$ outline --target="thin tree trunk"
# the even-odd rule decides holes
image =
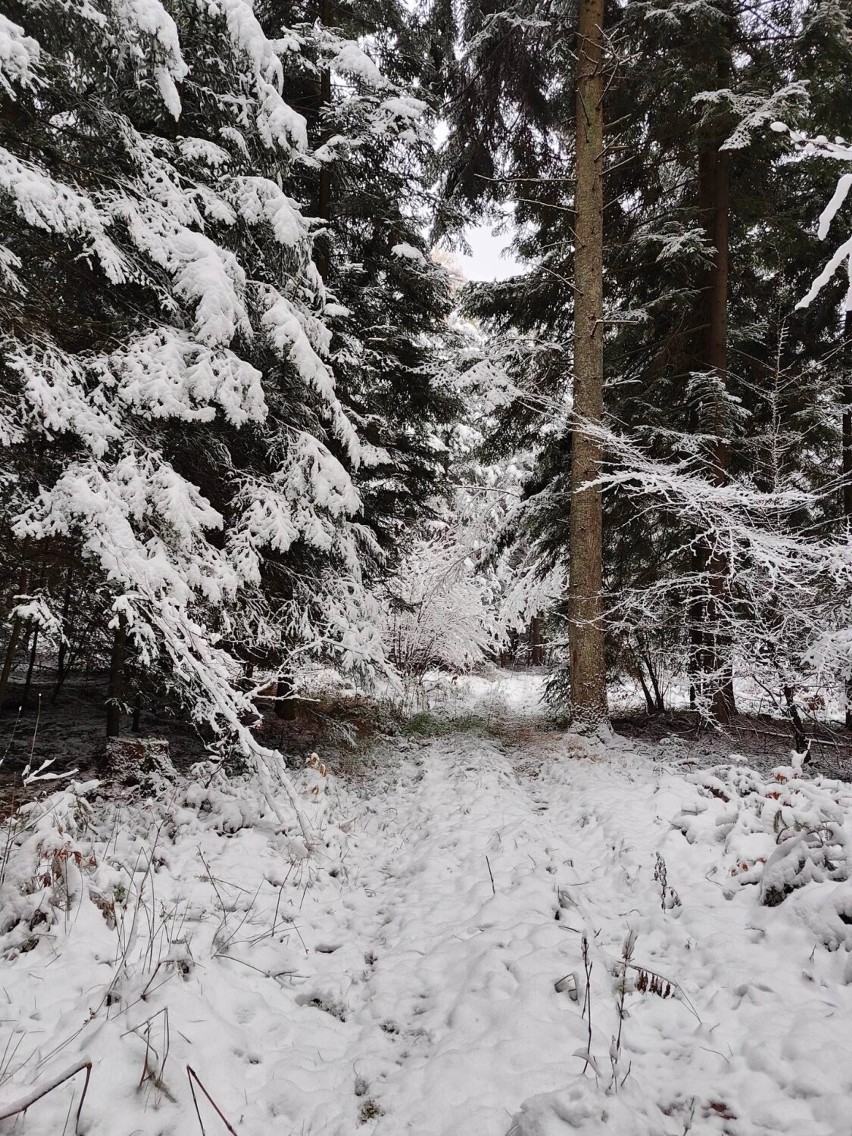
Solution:
[[[331,203],[332,193],[330,165],[326,162],[321,162],[320,169],[317,211],[317,217],[328,224],[331,218]],[[330,245],[331,235],[329,231],[317,242],[315,258],[318,270],[323,279],[327,280],[330,270]],[[320,73],[320,113],[330,106],[332,100],[331,69],[325,68]],[[332,21],[332,0],[320,0],[318,16],[323,28],[328,28]],[[323,130],[323,141],[326,140],[327,131]]]
[[[600,488],[586,486],[598,476],[602,454],[600,443],[587,435],[585,423],[599,424],[603,417],[603,106],[604,0],[580,0],[577,45],[574,346],[574,416],[570,478],[569,590],[568,605],[572,724],[591,731],[608,720],[602,610],[602,505]]]
[[[649,717],[655,716],[655,706],[653,697],[644,675],[641,659],[635,655],[635,670],[642,689],[646,704],[646,709]]]
[[[24,622],[16,616],[13,621],[0,675],[0,709],[2,707],[14,663],[14,659],[20,642],[21,635],[25,628]],[[27,593],[30,581],[29,571],[23,567],[20,572],[17,596],[23,596]]]
[[[121,617],[114,631],[110,662],[110,668],[107,700],[106,737],[115,737],[120,736],[122,712],[122,703],[124,695],[124,676],[127,630],[125,620]]]
[[[715,252],[706,292],[708,322],[705,347],[705,365],[716,377],[720,388],[724,391],[727,381],[727,323],[730,213],[728,152],[719,148],[720,140],[717,136],[710,139],[699,154],[699,204],[704,212],[707,232]],[[735,712],[730,637],[721,630],[728,599],[730,567],[727,556],[715,547],[709,547],[706,556],[708,591],[705,665],[711,676],[711,710],[718,723],[727,723]],[[727,482],[729,463],[726,410],[718,400],[711,429],[714,437],[710,474],[714,484],[721,486]],[[724,78],[724,68],[720,68],[720,84]]]
[[[65,678],[66,668],[66,662],[69,652],[69,627],[71,600],[71,586],[73,575],[73,566],[69,566],[66,576],[66,584],[63,602],[62,621],[61,626],[62,636],[59,644],[57,662],[57,675],[52,697],[53,702],[57,698]]]
[[[653,666],[650,656],[644,655],[643,660],[648,672],[654,695],[654,699],[657,713],[664,713],[665,709],[665,704],[663,694],[659,682],[658,675]]]
[[[810,746],[806,731],[797,705],[796,705],[793,687],[789,685],[784,685],[783,690],[787,714],[790,719],[793,731],[795,751],[800,754],[808,754]]]
[[[699,585],[695,584],[688,605],[689,641],[689,703],[691,712],[698,709],[699,697],[703,695],[703,673],[704,625],[704,605]],[[703,561],[701,551],[696,547],[693,553],[693,568],[697,577],[703,569]]]
[[[295,686],[292,674],[283,672],[278,675],[276,687],[276,694],[275,713],[277,718],[283,721],[293,721],[296,716],[296,700],[294,696]]]
[[[844,317],[844,351],[849,369],[845,375],[842,388],[843,411],[842,416],[842,502],[843,516],[848,526],[852,526],[852,312],[847,312]]]
[[[847,531],[852,532],[852,313],[847,312],[844,318],[844,352],[847,370],[842,387],[843,410],[842,415],[842,504],[843,517]],[[852,679],[846,679],[846,698],[845,723],[848,728],[852,728]]]
[[[36,658],[39,635],[39,629],[37,626],[34,630],[30,650],[29,660],[24,689],[21,706],[24,711],[28,708],[30,690],[31,690],[32,677]]]
[[[16,617],[13,622],[5,654],[2,671],[0,675],[0,708],[4,699],[14,661],[15,656],[23,628],[23,622],[20,618]]]
[[[95,620],[89,620],[76,642],[69,647],[62,671],[58,674],[56,683],[54,687],[52,698],[55,701],[81,653],[87,637],[94,624]],[[89,661],[86,657],[84,677],[84,688],[88,690],[88,673]]]

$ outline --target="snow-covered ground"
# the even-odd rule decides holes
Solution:
[[[194,1132],[295,1136],[563,1136],[574,1132],[623,1136],[848,1134],[852,1070],[852,990],[847,933],[852,916],[844,843],[852,797],[845,785],[800,779],[792,769],[767,780],[740,767],[688,775],[659,751],[622,742],[599,748],[544,729],[507,742],[477,731],[389,742],[359,782],[308,769],[299,784],[319,844],[309,855],[296,831],[284,835],[247,786],[191,782],[152,803],[96,803],[90,812],[67,790],[29,811],[3,858],[0,990],[0,1115],[85,1060],[93,1063],[78,1130],[88,1136],[186,1136]],[[33,1136],[74,1132],[85,1068],[0,1128]]]

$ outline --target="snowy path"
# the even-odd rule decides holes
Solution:
[[[112,932],[97,924],[71,930],[63,946],[61,976],[53,953],[21,954],[0,976],[25,1037],[20,1054],[48,1052],[44,1031],[53,1039],[79,1030],[85,1007],[96,1012],[58,1059],[63,1066],[84,1050],[96,1060],[83,1130],[93,1136],[200,1132],[181,1075],[191,1063],[241,1136],[370,1136],[563,1136],[571,1132],[656,1136],[698,1134],[846,1136],[852,1131],[852,987],[844,985],[845,952],[827,953],[784,908],[759,908],[753,887],[725,900],[707,844],[688,844],[671,820],[696,793],[679,774],[661,771],[643,754],[622,751],[590,758],[571,753],[509,751],[491,740],[461,734],[407,747],[367,797],[328,791],[328,833],[347,828],[332,874],[285,860],[283,837],[249,827],[227,839],[206,830],[164,848],[155,886],[161,910],[182,913],[169,958],[188,937],[193,964],[186,979],[150,985],[152,967],[141,959],[122,992],[127,1012],[107,1017],[96,1009]],[[168,1007],[171,1040],[162,1082],[174,1102],[149,1083],[135,1090],[146,1047],[128,1028]],[[619,1052],[609,1053],[618,1025],[619,960],[628,930],[636,935],[631,976],[660,974],[671,990],[628,992]],[[71,1090],[33,1108],[16,1132],[40,1135],[62,1131]],[[584,1071],[589,1019],[583,1013],[581,935],[589,938],[593,1065]],[[655,869],[660,854],[681,904],[664,909]],[[579,977],[580,1001],[554,990],[555,982],[573,972]],[[214,1113],[202,1111],[209,1134],[223,1130]]]
[[[616,1009],[617,964],[628,929],[637,933],[634,960],[680,985],[684,998],[628,995],[619,1068],[628,1104],[615,1130],[681,1132],[691,1119],[698,1132],[852,1132],[846,1095],[852,1088],[852,1003],[847,988],[821,989],[811,937],[797,928],[748,902],[727,901],[708,879],[706,853],[689,847],[667,819],[678,810],[679,778],[657,776],[639,761],[623,760],[548,762],[539,781],[517,774],[498,747],[434,744],[420,754],[417,773],[404,769],[398,787],[386,798],[385,850],[365,884],[381,897],[376,913],[381,922],[365,936],[378,959],[352,1003],[356,1036],[346,1052],[384,1112],[374,1131],[435,1136],[464,1132],[501,1136],[524,1099],[577,1083],[585,1061],[571,1055],[588,1047],[587,1026],[576,1003],[554,991],[554,981],[582,969],[579,931],[586,930],[591,940],[593,1041],[602,1083],[611,1078],[610,1043],[618,1028]],[[682,906],[664,911],[654,871],[657,851],[667,860],[669,883],[685,896]],[[596,1091],[579,1092],[576,1125],[592,1131],[601,1112]],[[343,937],[359,937],[358,917],[350,920]],[[568,1114],[552,1131],[567,1131]]]

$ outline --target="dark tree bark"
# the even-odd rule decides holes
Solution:
[[[23,629],[23,621],[16,617],[13,622],[6,648],[2,671],[0,675],[0,706],[2,706],[14,662],[15,656]]]
[[[691,712],[697,710],[699,698],[703,696],[704,605],[699,585],[693,587],[688,606],[689,644],[689,704]],[[693,569],[697,576],[703,569],[703,557],[696,547],[693,556]]]
[[[37,626],[33,632],[30,650],[28,666],[22,700],[22,709],[25,710],[28,708],[32,679],[37,652],[39,636],[39,629]]]
[[[19,618],[15,617],[12,622],[9,638],[7,642],[0,679],[0,709],[3,703],[14,663],[15,656],[25,627],[24,621]],[[27,593],[30,581],[30,575],[28,570],[22,568],[19,577],[18,595],[22,596]]]
[[[62,624],[62,638],[59,644],[57,662],[57,674],[52,697],[55,701],[68,674],[73,658],[73,652],[69,660],[70,626],[70,614],[72,594],[71,586],[73,577],[73,565],[67,569],[65,591],[63,601]]]
[[[665,703],[663,694],[660,686],[658,674],[649,655],[641,656],[647,669],[653,691],[655,708],[657,713],[664,713],[665,709]]]
[[[586,484],[598,477],[602,454],[600,443],[588,435],[584,425],[601,423],[603,416],[603,191],[604,0],[580,0],[577,45],[575,238],[574,297],[574,415],[570,478],[571,500],[569,544],[569,636],[572,724],[591,731],[608,720],[602,613],[602,505],[600,489]]]
[[[698,189],[699,205],[714,252],[713,262],[704,292],[707,320],[703,359],[706,370],[714,375],[722,391],[727,383],[727,317],[729,268],[730,184],[728,152],[719,148],[724,138],[714,131],[701,147],[698,166],[699,185]],[[730,639],[720,630],[729,590],[729,565],[726,556],[717,547],[705,546],[704,555],[708,584],[708,595],[705,610],[703,669],[709,674],[711,711],[718,723],[727,723],[736,711],[734,696]],[[724,485],[728,480],[729,458],[727,439],[727,414],[723,403],[717,400],[712,422],[708,424],[715,439],[710,457],[710,476],[715,485]],[[720,85],[724,85],[727,70],[720,69]]]
[[[794,738],[794,748],[797,753],[808,755],[810,750],[810,744],[801,715],[795,700],[795,692],[791,686],[785,684],[783,691],[786,707],[786,712],[791,722]]]
[[[121,618],[114,631],[110,662],[109,682],[107,697],[106,737],[116,737],[120,735],[124,692],[124,678],[127,630],[125,621]]]
[[[852,530],[852,313],[847,312],[844,318],[844,344],[847,370],[844,379],[842,390],[843,409],[842,414],[842,512],[844,521],[848,530]],[[846,700],[845,723],[848,728],[852,728],[852,680],[846,680]]]
[[[842,415],[842,506],[844,519],[848,525],[852,525],[852,312],[846,312],[844,319],[844,353],[846,357],[848,369],[845,374],[842,389],[843,410]]]
[[[646,705],[646,710],[649,716],[654,716],[656,711],[654,699],[645,677],[641,661],[637,658],[635,661],[635,668],[642,690]]]
[[[328,162],[323,162],[320,166],[318,197],[316,216],[325,222],[329,222],[331,218],[332,189],[330,168]],[[315,258],[318,270],[323,279],[327,279],[330,269],[330,231],[317,242]],[[320,72],[319,85],[320,113],[332,102],[331,69],[325,68]],[[320,0],[319,4],[318,17],[323,27],[328,28],[333,20],[332,0]]]
[[[293,721],[296,716],[296,700],[294,696],[295,688],[293,675],[281,672],[278,676],[276,687],[276,696],[275,711],[276,717],[283,721]]]

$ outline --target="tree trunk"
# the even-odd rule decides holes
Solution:
[[[705,217],[706,230],[714,250],[714,260],[705,292],[708,319],[704,356],[705,368],[716,376],[720,389],[724,389],[727,382],[727,323],[730,213],[728,152],[720,149],[721,140],[717,135],[706,142],[699,153],[699,205]],[[726,555],[714,547],[708,547],[706,554],[708,585],[705,666],[711,677],[710,702],[714,718],[724,725],[735,712],[730,637],[721,630],[728,598],[730,566]],[[714,420],[709,424],[714,440],[710,461],[710,475],[714,484],[721,486],[727,482],[729,462],[726,409],[717,399]]]
[[[795,700],[793,687],[789,685],[784,685],[783,690],[786,706],[786,711],[792,726],[794,738],[794,747],[797,754],[809,755],[810,745],[802,718]]]
[[[603,190],[604,0],[580,0],[577,45],[574,313],[574,416],[570,478],[569,591],[568,603],[572,725],[592,731],[608,720],[602,612],[602,505],[600,488],[586,486],[598,476],[602,453],[600,443],[586,433],[586,423],[599,424],[603,417]]]
[[[689,648],[688,670],[689,678],[689,706],[691,711],[696,711],[703,696],[703,681],[704,621],[704,600],[698,583],[692,589],[688,604]],[[701,552],[697,546],[693,549],[693,570],[698,580],[703,569],[703,560]]]
[[[665,703],[661,687],[659,681],[658,673],[655,669],[650,655],[644,655],[643,660],[648,672],[653,691],[656,711],[661,714],[665,712]]]
[[[283,721],[293,721],[296,716],[296,700],[294,696],[295,687],[293,676],[283,671],[277,676],[275,712],[277,718]]]
[[[4,699],[14,660],[23,627],[23,621],[16,617],[13,621],[4,659],[2,671],[0,675],[0,708]]]
[[[848,527],[852,525],[852,312],[847,312],[844,317],[844,352],[847,362],[847,370],[844,376],[842,391],[843,408],[842,415],[842,503],[843,517]]]
[[[67,569],[66,584],[63,602],[62,621],[61,625],[62,635],[58,648],[57,667],[57,675],[52,697],[53,702],[57,698],[66,677],[66,662],[69,671],[71,663],[68,659],[70,638],[69,633],[70,629],[71,587],[73,576],[73,565]]]
[[[107,702],[106,737],[118,737],[121,729],[122,703],[124,692],[124,674],[127,632],[125,620],[121,617],[114,631],[110,662],[110,669]]]
[[[641,661],[638,656],[634,656],[635,671],[641,686],[646,705],[646,710],[649,717],[653,717],[655,713],[655,706],[653,697],[650,689],[646,681]]]
[[[31,644],[29,660],[22,700],[22,709],[25,710],[28,708],[33,672],[36,658],[39,635],[39,629],[37,626],[34,630]]]
[[[331,217],[331,172],[328,162],[321,162],[320,167],[318,199],[316,216],[327,224]],[[330,271],[330,245],[331,235],[329,231],[317,242],[315,257],[318,271],[326,281]],[[320,105],[320,114],[332,103],[331,71],[326,67],[320,73],[319,85]],[[328,28],[332,21],[332,0],[320,0],[319,5],[318,17],[324,28]],[[322,130],[323,141],[327,140],[327,130]]]
[[[843,407],[842,416],[842,512],[847,532],[852,532],[852,313],[846,312],[844,319],[844,353],[847,368],[844,378],[842,390]],[[845,722],[847,728],[852,728],[852,677],[846,680],[846,699]]]

